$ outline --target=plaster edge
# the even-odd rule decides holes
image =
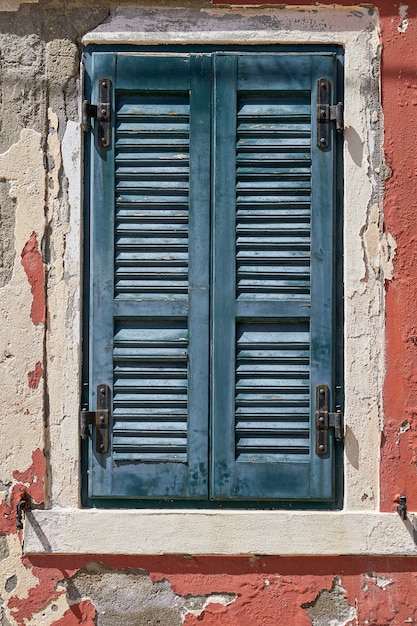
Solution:
[[[283,555],[288,556],[317,555],[327,556],[354,555],[412,556],[417,554],[416,532],[417,522],[412,513],[404,523],[397,513],[328,512],[306,511],[293,512],[285,511],[142,510],[131,511],[94,509],[84,510],[68,509],[38,510],[27,512],[24,535],[24,554],[81,554],[166,555],[170,554],[219,555]]]
[[[207,44],[219,44],[242,43],[246,45],[268,43],[307,43],[315,44],[332,43],[343,44],[347,32],[359,32],[377,24],[377,15],[370,15],[368,9],[355,4],[351,7],[322,5],[309,8],[302,6],[285,6],[285,10],[280,6],[244,6],[210,7],[204,6],[189,8],[180,6],[171,8],[168,20],[163,6],[154,5],[150,7],[120,8],[115,10],[105,22],[83,36],[82,45],[99,44]],[[271,23],[267,29],[263,28],[265,15],[269,17]],[[323,28],[332,19],[334,24],[330,32]],[[335,38],[334,33],[338,31],[344,34]],[[307,42],[306,31],[310,31]]]

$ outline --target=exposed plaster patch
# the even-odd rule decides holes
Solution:
[[[237,599],[236,594],[215,592],[205,595],[188,595],[184,596],[174,593],[168,579],[151,580],[147,572],[140,570],[113,570],[99,563],[90,563],[64,583],[67,589],[67,598],[70,605],[77,605],[88,598],[97,611],[96,626],[113,626],[122,622],[124,626],[135,626],[139,624],[157,624],[161,626],[181,626],[187,614],[191,614],[199,618],[209,605],[217,605],[223,609]],[[114,603],[114,596],[119,600]]]
[[[301,607],[305,609],[312,620],[312,626],[345,626],[357,617],[357,609],[349,604],[344,594],[347,591],[341,586],[341,582],[339,578],[335,577],[330,590],[325,589],[320,592],[314,601],[302,604]]]
[[[391,280],[393,276],[393,262],[397,246],[395,241],[391,234],[387,232],[381,232],[381,221],[380,208],[378,204],[373,204],[368,211],[368,215],[367,222],[361,233],[363,243],[365,267],[366,269],[364,280],[368,280],[370,272],[377,279],[381,273],[385,280]]]
[[[7,535],[3,533],[0,533],[0,561],[6,558],[9,554],[8,544],[7,539]]]
[[[400,5],[399,8],[400,24],[398,27],[398,31],[402,34],[406,32],[407,28],[408,28],[409,22],[407,18],[408,5]]]
[[[402,435],[409,430],[410,430],[411,426],[408,420],[404,420],[399,426],[396,440],[396,444],[398,445],[400,441],[400,436]]]
[[[384,589],[389,585],[393,583],[393,581],[383,576],[379,576],[373,572],[365,574],[365,579],[372,580],[376,586],[382,589]]]
[[[78,275],[79,269],[80,247],[80,238],[79,240],[80,225],[81,187],[80,188],[81,175],[80,166],[81,162],[80,147],[80,124],[68,120],[62,142],[62,159],[64,170],[68,183],[68,198],[70,214],[70,230],[66,239],[66,249],[68,253],[66,259],[66,263],[71,264],[67,269],[67,273]]]
[[[239,41],[249,44],[259,42],[261,38],[267,43],[278,41],[316,42],[319,37],[320,42],[332,43],[332,38],[328,26],[331,21],[333,31],[346,29],[346,20],[349,16],[350,29],[360,32],[364,27],[363,20],[366,15],[368,21],[372,21],[366,10],[359,8],[355,11],[338,8],[334,10],[328,8],[322,11],[315,8],[303,7],[301,17],[299,7],[276,5],[272,8],[247,6],[243,7],[203,7],[189,10],[181,7],[171,7],[168,13],[164,7],[141,8],[119,7],[111,10],[110,17],[83,38],[84,44],[109,42],[116,43],[158,43],[163,38],[165,42],[191,43],[224,42]]]
[[[0,252],[0,287],[5,286],[12,278],[15,253],[14,247],[9,244],[13,238],[13,234],[15,226],[16,204],[15,199],[10,196],[9,189],[9,183],[5,180],[0,180],[0,217],[1,225]]]
[[[380,209],[377,204],[373,204],[368,211],[367,222],[362,232],[362,238],[363,242],[366,272],[364,280],[367,280],[370,270],[375,277],[379,276],[380,240]]]
[[[384,279],[387,280],[392,280],[394,271],[394,267],[393,263],[396,251],[397,245],[393,237],[390,232],[386,232],[382,234],[381,243],[381,266],[383,271]]]
[[[6,578],[4,586],[5,591],[9,593],[15,589],[17,584],[17,576],[14,574]]]
[[[8,536],[8,555],[6,559],[1,562],[3,576],[6,577],[11,574],[16,575],[16,586],[11,593],[4,592],[4,612],[3,619],[10,618],[10,621],[4,622],[8,624],[11,623],[16,626],[16,622],[13,617],[8,606],[9,600],[14,597],[24,598],[28,603],[28,590],[39,582],[37,578],[33,575],[31,568],[26,567],[22,560],[22,546],[19,537],[14,534]]]
[[[40,247],[45,230],[45,171],[41,135],[33,130],[27,128],[21,131],[19,140],[6,151],[0,154],[0,179],[4,181],[3,192],[9,194],[11,202],[8,211],[13,210],[14,231],[8,236],[8,228],[1,237],[8,237],[7,245],[14,250],[13,264],[8,270],[8,281],[1,287],[0,310],[0,374],[2,382],[2,405],[7,408],[7,419],[0,420],[0,439],[2,443],[2,461],[0,465],[0,480],[8,484],[12,470],[26,468],[31,462],[32,451],[36,448],[43,449],[43,388],[31,389],[28,384],[28,374],[37,362],[43,363],[45,324],[44,271]],[[11,502],[17,494],[13,486],[14,491],[8,494]],[[5,50],[5,56],[11,52]],[[7,523],[1,518],[0,523]],[[17,55],[17,63],[21,61]]]
[[[198,617],[202,615],[206,608],[211,604],[216,604],[225,607],[231,604],[236,601],[237,595],[232,593],[224,593],[222,594],[218,593],[208,595],[202,607],[194,609],[190,607],[187,611],[187,615],[189,613],[194,615]],[[192,599],[199,598],[199,596],[188,596]]]
[[[0,0],[0,12],[14,12],[18,11],[22,3],[23,4],[33,3],[37,3],[40,1],[38,0]]]
[[[14,534],[17,532],[16,527],[16,506],[23,497],[28,498],[34,503],[39,504],[43,503],[44,493],[44,484],[45,462],[44,456],[42,451],[38,449],[33,452],[31,466],[22,472],[16,470],[12,473],[15,481],[9,492],[5,494],[0,502],[0,531],[9,534]]]
[[[59,177],[62,164],[61,155],[61,146],[58,134],[59,127],[58,118],[55,112],[48,108],[48,115],[49,124],[48,145],[49,168],[48,175],[48,204],[59,197],[60,191],[60,184]]]

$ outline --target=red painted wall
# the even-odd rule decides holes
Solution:
[[[305,558],[296,559],[273,557],[267,558],[165,557],[97,557],[39,557],[25,560],[26,567],[33,567],[33,572],[39,579],[39,585],[30,590],[29,597],[23,600],[11,599],[10,604],[14,608],[16,621],[22,625],[58,594],[55,590],[56,582],[70,576],[90,561],[99,561],[116,570],[144,569],[153,581],[168,580],[174,592],[181,596],[193,596],[217,593],[236,593],[236,599],[227,606],[214,602],[208,604],[204,611],[196,616],[188,614],[185,619],[185,626],[302,626],[310,626],[313,622],[306,609],[322,596],[322,612],[328,610],[328,620],[320,623],[329,624],[338,616],[338,608],[328,595],[336,578],[342,587],[340,594],[344,604],[356,610],[356,616],[348,622],[335,622],[353,626],[362,625],[417,624],[417,560],[413,558]],[[54,622],[50,626],[74,626],[78,624],[94,625],[95,610],[91,602],[84,599],[70,607],[63,617]]]

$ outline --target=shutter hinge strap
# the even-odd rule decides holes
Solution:
[[[110,400],[111,396],[110,389],[108,385],[101,384],[97,386],[97,407],[96,411],[90,411],[84,407],[80,412],[80,435],[82,439],[87,439],[89,435],[89,425],[95,426],[96,452],[102,454],[107,453],[109,445]]]
[[[343,415],[340,409],[337,409],[336,412],[329,412],[329,389],[327,385],[321,384],[316,387],[316,408],[315,415],[316,437],[316,453],[320,456],[324,456],[328,453],[329,445],[329,428],[334,428],[335,439],[340,442],[344,437],[344,424]]]
[[[103,77],[98,80],[98,101],[97,105],[92,104],[84,99],[82,106],[82,129],[86,132],[91,131],[91,118],[97,119],[97,140],[100,147],[107,150],[110,146],[111,140],[111,90],[112,84],[110,78]]]
[[[328,79],[322,78],[317,81],[317,145],[321,150],[329,148],[330,142],[330,122],[334,120],[337,132],[343,132],[344,126],[344,118],[343,120],[344,107],[342,102],[332,105],[330,104],[331,94],[331,85]]]

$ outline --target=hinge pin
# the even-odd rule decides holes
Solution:
[[[109,149],[111,141],[111,88],[112,84],[110,79],[106,77],[98,80],[98,105],[91,104],[86,100],[83,101],[82,114],[82,129],[86,132],[91,130],[91,118],[97,119],[97,140],[101,147]]]
[[[110,405],[111,401],[111,394],[109,385],[101,384],[97,386],[97,407],[96,411],[89,411],[85,406],[80,412],[80,435],[82,439],[87,439],[89,435],[89,425],[95,426],[96,452],[102,454],[108,452],[109,442]]]
[[[330,81],[322,78],[317,83],[317,144],[320,149],[327,149],[330,145],[330,122],[335,120],[336,132],[343,132],[344,125],[343,116],[343,103],[340,102],[335,105],[330,105],[331,87]]]
[[[407,503],[407,497],[403,495],[399,497],[399,504],[396,508],[397,512],[400,516],[403,521],[407,520],[407,506],[406,501]]]
[[[343,414],[338,406],[336,412],[329,412],[329,389],[327,385],[321,384],[316,387],[316,409],[315,413],[316,431],[316,452],[319,456],[323,456],[328,453],[329,443],[329,428],[333,426],[335,434],[335,439],[339,441],[343,440]]]

